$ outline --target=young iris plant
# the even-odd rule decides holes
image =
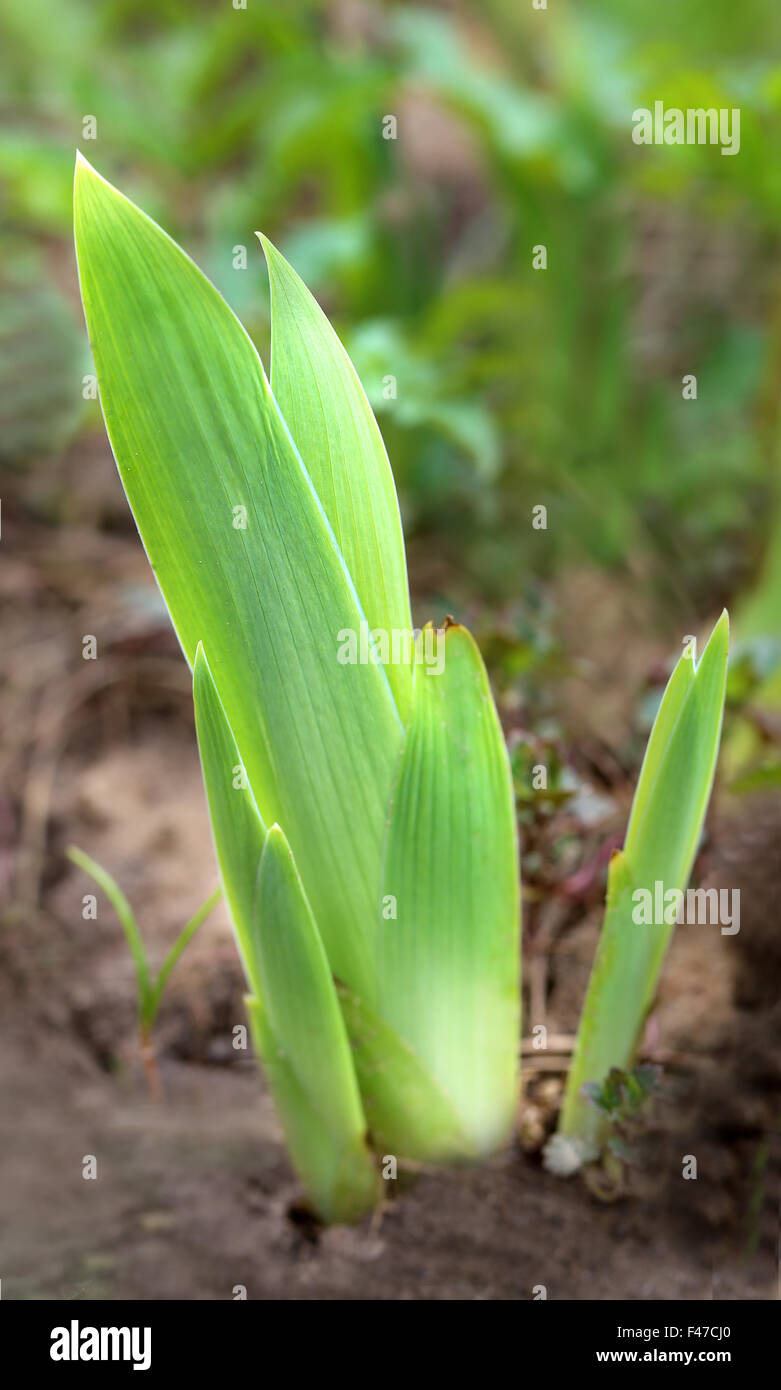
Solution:
[[[272,385],[246,332],[210,283],[160,228],[78,157],[75,184],[75,229],[81,288],[109,438],[135,519],[193,676],[196,727],[217,858],[248,984],[249,1020],[297,1169],[324,1220],[355,1220],[379,1198],[379,1153],[433,1162],[478,1157],[499,1145],[511,1131],[517,1092],[520,906],[514,805],[506,750],[483,663],[469,632],[451,621],[412,640],[406,565],[396,492],[381,436],[353,366],[323,313],[291,267],[262,236],[271,287]],[[611,864],[607,910],[562,1112],[560,1134],[586,1152],[598,1152],[605,1124],[581,1088],[603,1082],[611,1068],[631,1065],[673,927],[639,927],[632,918],[632,895],[637,888],[683,888],[688,881],[713,778],[723,708],[727,645],[726,615],[720,620],[698,665],[687,652],[672,675],[651,735],[623,851]],[[431,638],[443,645],[444,661],[427,662]]]
[[[159,227],[78,157],[75,182],[75,230],[81,289],[109,437],[130,506],[193,676],[196,726],[218,863],[247,980],[249,1020],[296,1166],[323,1220],[354,1220],[378,1200],[379,1154],[438,1161],[477,1157],[503,1142],[512,1127],[517,1083],[520,906],[513,797],[505,746],[483,663],[468,631],[451,622],[412,641],[406,565],[396,492],[379,430],[351,363],[327,320],[294,271],[263,237],[271,287],[272,371],[270,386],[255,348],[228,306],[187,256]],[[348,634],[368,633],[368,661],[337,659]],[[425,663],[425,638],[445,644],[442,670]],[[393,645],[399,660],[384,664],[381,634]]]
[[[572,1151],[574,1162],[598,1155],[605,1137],[606,1115],[591,1100],[588,1092],[604,1083],[612,1068],[631,1068],[675,923],[666,919],[649,923],[638,920],[637,905],[642,893],[656,901],[660,884],[662,895],[687,888],[708,804],[718,754],[725,696],[729,630],[726,611],[717,623],[698,663],[692,646],[687,646],[670,677],[649,738],[622,851],[614,854],[609,870],[606,912],[579,1027],[559,1122],[558,1135],[547,1153],[552,1168],[557,1166],[557,1153],[568,1167],[567,1149]]]

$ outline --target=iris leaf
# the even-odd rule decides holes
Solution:
[[[652,730],[633,804],[623,851],[614,855],[610,865],[606,911],[579,1028],[558,1131],[596,1142],[604,1133],[604,1118],[582,1093],[584,1083],[601,1084],[612,1067],[628,1069],[633,1061],[648,1010],[653,1002],[663,962],[675,924],[638,922],[638,892],[648,893],[654,902],[657,882],[663,891],[686,889],[695,858],[710,795],[718,753],[725,696],[729,630],[726,612],[716,625],[700,661],[685,652],[672,673]]]
[[[254,346],[228,306],[189,258],[157,225],[80,159],[75,180],[75,227],[81,286],[109,438],[139,530],[188,661],[193,664],[198,642],[203,641],[217,689],[265,824],[283,823],[306,880],[332,964],[341,978],[370,995],[373,991],[368,939],[375,910],[382,837],[387,805],[402,739],[402,725],[383,665],[338,663],[339,632],[358,629],[365,616],[341,550],[271,392]]]
[[[519,939],[520,919],[515,814],[507,753],[483,663],[470,633],[453,623],[438,631],[428,627],[419,639],[414,676],[412,714],[392,806],[386,849],[377,943],[377,973],[380,984],[379,1013],[416,1054],[452,1104],[477,1151],[489,1150],[507,1136],[516,1106],[519,1011]]]

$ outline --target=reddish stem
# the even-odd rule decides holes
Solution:
[[[163,1094],[155,1047],[150,1026],[146,1024],[141,1024],[139,1032],[141,1055],[150,1096],[155,1103],[161,1103],[163,1099]]]

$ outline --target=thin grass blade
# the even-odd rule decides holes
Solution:
[[[154,1023],[164,989],[172,971],[187,946],[222,896],[222,888],[217,888],[196,910],[188,921],[166,957],[157,975],[151,991],[147,1008],[142,1021],[150,1026]]]
[[[113,906],[122,927],[135,966],[139,997],[139,1014],[143,1016],[151,990],[146,950],[135,915],[127,898],[111,874],[87,854],[75,846],[70,846],[66,852],[68,858],[90,876],[102,890]]]

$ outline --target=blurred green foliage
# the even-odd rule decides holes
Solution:
[[[757,567],[776,492],[781,308],[779,237],[781,218],[781,12],[774,0],[685,0],[661,6],[653,0],[552,1],[549,11],[513,0],[419,6],[366,0],[248,0],[244,11],[224,0],[2,0],[0,179],[4,201],[3,277],[24,257],[52,296],[73,293],[70,235],[73,154],[76,144],[187,246],[267,350],[266,289],[254,228],[268,232],[321,299],[353,354],[386,435],[410,536],[428,538],[490,597],[521,591],[528,573],[583,554],[633,575],[693,611],[717,608]],[[741,149],[735,158],[707,146],[635,146],[631,112],[658,100],[669,106],[741,107]],[[53,412],[50,439],[31,441],[36,454],[61,443],[63,415]],[[531,508],[548,506],[545,541],[531,528]],[[697,402],[682,400],[682,376],[697,375]],[[547,247],[547,269],[533,269],[533,247]],[[87,116],[97,119],[97,139],[83,139]],[[396,139],[385,139],[388,114],[397,119]],[[76,393],[84,366],[72,353]]]

